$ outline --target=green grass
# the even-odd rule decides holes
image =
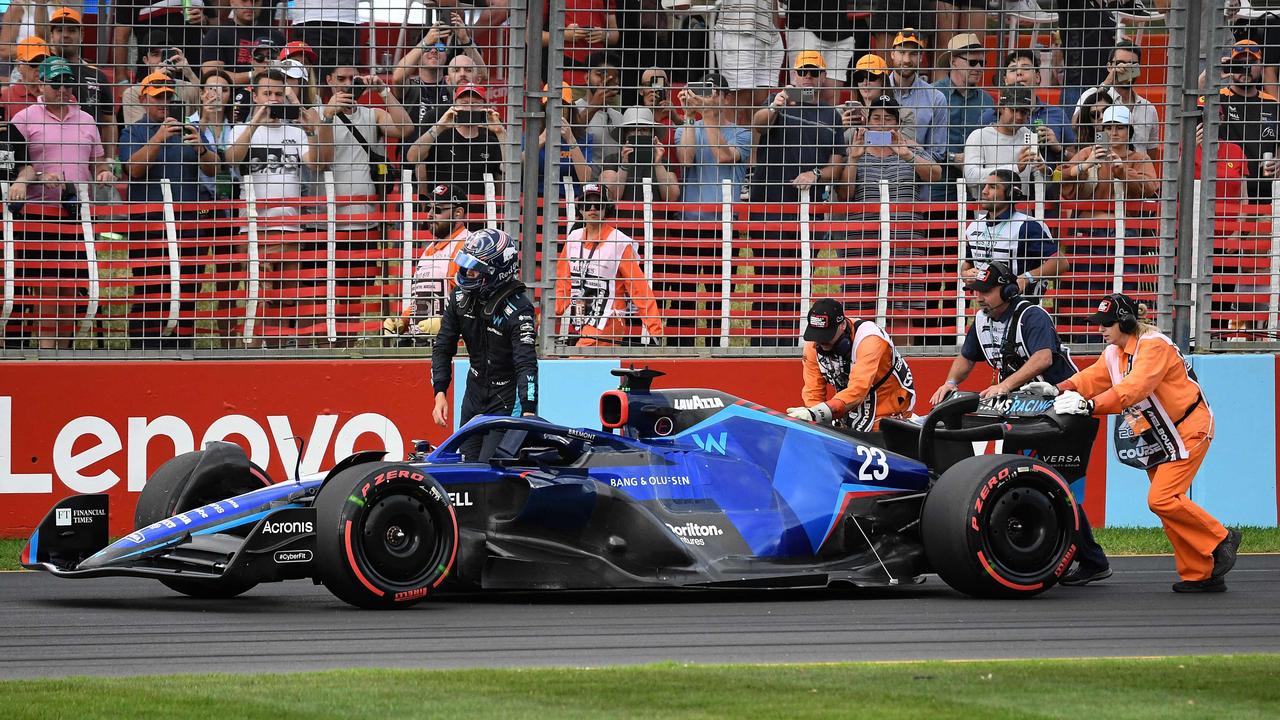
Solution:
[[[295,718],[634,718],[790,718],[1001,719],[1106,717],[1111,720],[1205,718],[1274,718],[1280,699],[1277,655],[1148,659],[944,662],[762,666],[697,666],[672,663],[595,669],[352,670],[294,674],[204,675],[126,678],[87,678],[0,682],[0,717],[15,720],[47,718],[233,718],[276,720]]]
[[[1172,549],[1162,530],[1158,528],[1121,528],[1094,529],[1095,537],[1108,553],[1113,556],[1165,554],[1172,554]],[[1280,528],[1265,528],[1244,526],[1239,528],[1243,535],[1240,551],[1248,553],[1280,553]],[[0,571],[19,569],[18,560],[26,539],[0,539]]]

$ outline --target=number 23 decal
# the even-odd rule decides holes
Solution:
[[[889,469],[886,455],[882,449],[858,445],[856,449],[858,455],[865,457],[858,472],[858,480],[862,482],[881,481],[888,477]]]

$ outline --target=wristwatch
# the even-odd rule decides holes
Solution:
[[[1033,284],[1036,280],[1030,271],[1026,271],[1020,276],[1027,280],[1028,284]]]

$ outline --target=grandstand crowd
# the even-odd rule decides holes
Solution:
[[[1159,286],[1163,181],[1176,178],[1176,160],[1192,155],[1199,174],[1203,126],[1194,149],[1179,147],[1169,75],[1168,9],[1130,0],[917,0],[723,0],[706,6],[681,0],[567,0],[544,4],[545,27],[527,33],[507,0],[437,0],[402,23],[369,24],[355,0],[299,0],[277,6],[253,0],[124,0],[104,16],[42,0],[11,0],[0,33],[0,53],[13,74],[0,96],[0,180],[7,188],[4,347],[55,349],[119,334],[133,348],[270,347],[314,343],[423,344],[452,281],[452,255],[469,228],[498,220],[481,208],[513,186],[559,203],[560,233],[551,246],[525,237],[526,249],[554,248],[538,290],[559,340],[568,345],[723,344],[730,334],[753,346],[796,346],[806,299],[819,284],[852,312],[882,317],[905,344],[952,344],[963,330],[963,285],[996,259],[1009,263],[1025,293],[1057,312],[1067,337],[1099,293],[1122,289],[1152,303]],[[1271,202],[1280,119],[1280,18],[1241,0],[1229,0],[1195,84],[1217,92],[1215,194],[1223,209]],[[1261,216],[1223,231],[1238,258],[1227,269],[1247,279],[1220,287],[1235,331],[1259,322],[1270,232]],[[542,132],[527,135],[512,69],[539,67],[546,118],[527,119]],[[524,41],[540,39],[542,57],[530,67]],[[528,163],[538,166],[538,186],[521,186]],[[413,172],[409,199],[401,195],[401,171]]]

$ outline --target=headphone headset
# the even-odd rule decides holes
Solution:
[[[989,263],[987,272],[993,276],[993,280],[1000,285],[1000,294],[1002,301],[1011,302],[1023,293],[1018,283],[1017,278],[1007,264],[999,261],[993,261]]]
[[[1121,332],[1127,334],[1133,334],[1137,329],[1139,320],[1136,309],[1136,303],[1127,296],[1121,293],[1116,293],[1108,296],[1114,304],[1118,327]]]
[[[991,174],[1000,178],[1004,185],[1004,194],[1003,199],[1014,205],[1025,200],[1025,196],[1022,190],[1022,180],[1017,172],[1006,168],[995,169]]]

